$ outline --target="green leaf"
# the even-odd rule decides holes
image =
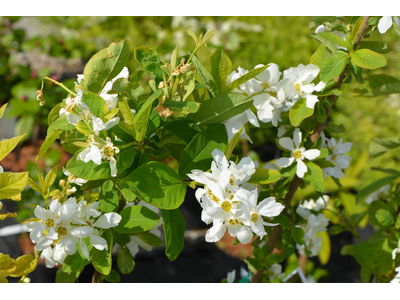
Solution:
[[[370,157],[377,157],[384,154],[388,151],[396,148],[400,146],[400,139],[398,138],[391,138],[381,139],[373,138],[370,143],[369,146]]]
[[[327,40],[332,42],[333,43],[337,45],[345,48],[349,50],[348,48],[349,46],[347,42],[337,35],[330,32],[320,32],[322,33],[318,33],[318,35]]]
[[[359,46],[358,44],[358,49],[368,49],[375,52],[380,53],[387,53],[391,51],[391,49],[386,43],[375,41],[360,41]]]
[[[287,213],[281,212],[280,215],[274,217],[274,220],[279,223],[280,226],[284,228],[291,228],[290,220],[286,214]]]
[[[353,45],[358,35],[361,28],[363,22],[363,18],[361,17],[359,17],[353,27],[352,32],[351,30],[350,41]],[[357,46],[359,47],[362,42]],[[352,49],[347,49],[350,50]]]
[[[297,244],[302,245],[304,244],[304,232],[302,228],[292,227],[291,232],[291,234],[293,238],[296,242]]]
[[[1,119],[8,104],[9,103],[5,103],[0,109],[0,119]]]
[[[89,107],[91,112],[96,116],[100,118],[104,118],[103,117],[108,111],[108,107],[105,100],[103,98],[96,94],[91,92],[83,92],[82,98],[82,102],[84,102]]]
[[[186,225],[185,220],[182,214],[179,209],[171,210],[161,210],[161,214],[163,219],[166,248],[165,253],[168,258],[172,261],[176,259],[181,252],[184,246],[184,236]]]
[[[66,166],[66,169],[78,178],[82,178],[86,180],[92,180],[107,179],[111,177],[111,171],[109,162],[103,160],[100,165],[95,164],[92,160],[87,163],[77,159],[77,155],[80,153],[76,153],[74,157],[69,160]],[[132,163],[134,159],[135,152],[134,148],[129,147],[120,150],[119,157],[117,160],[117,172],[119,173],[128,168]]]
[[[312,38],[313,37],[326,46],[332,53],[338,50],[335,45],[335,44],[328,40],[317,34],[311,34]]]
[[[0,199],[3,199],[10,198],[21,193],[25,188],[28,184],[29,172],[14,173],[12,172],[2,172],[4,173],[0,173]]]
[[[210,59],[211,71],[212,76],[216,83],[219,88],[219,94],[223,94],[222,93],[226,86],[227,80],[228,75],[232,72],[232,63],[228,56],[227,57],[226,53],[221,50],[216,50],[212,55]]]
[[[256,171],[251,177],[248,181],[249,183],[262,184],[267,184],[272,183],[278,181],[281,177],[281,175],[279,171],[272,169],[256,168]]]
[[[324,159],[319,159],[321,160],[312,161],[322,169],[332,167],[336,167],[334,166],[336,165],[331,162]],[[322,148],[325,149],[327,148]]]
[[[310,108],[306,107],[306,99],[304,98],[299,100],[291,107],[291,108],[289,112],[289,116],[292,126],[297,127],[300,125],[303,120],[313,115],[314,111],[314,108]]]
[[[326,113],[324,105],[320,102],[320,101],[316,103],[315,106],[317,117],[317,121],[320,123],[325,123],[326,119]]]
[[[343,124],[337,125],[332,123],[330,124],[329,124],[323,129],[329,132],[331,134],[340,134],[346,132],[346,130]]]
[[[65,131],[69,131],[75,129],[75,125],[68,123],[66,117],[64,117],[66,116],[62,117],[53,122],[49,127],[47,131],[47,135],[51,135],[52,134],[54,130]]]
[[[43,156],[56,140],[60,135],[63,132],[56,130],[55,130],[49,135],[47,135],[45,140],[41,146],[40,151],[39,149],[39,154],[36,156],[35,163],[37,163],[39,159]]]
[[[237,133],[236,131],[236,133],[232,139],[227,147],[225,153],[225,157],[226,155],[227,159],[230,159],[231,156],[233,151],[240,139],[241,134],[243,130],[243,127],[241,127]]]
[[[63,272],[69,273],[76,272],[82,269],[87,265],[90,264],[90,260],[87,259],[83,254],[81,250],[80,243],[77,243],[77,249],[76,253],[72,255],[68,255],[65,259],[63,264],[62,267]],[[88,240],[86,244],[89,245],[88,249],[90,254],[90,249],[94,247],[89,243],[89,238],[85,238]]]
[[[16,147],[19,142],[26,134],[22,134],[24,135],[17,136],[10,139],[5,139],[7,140],[0,141],[0,161],[7,155]]]
[[[134,48],[134,56],[137,61],[143,68],[157,77],[162,79],[163,78],[163,74],[167,74],[162,70],[161,66],[162,64],[159,56],[155,50],[148,47],[142,46]]]
[[[48,194],[50,189],[54,182],[56,178],[58,170],[58,165],[56,164],[48,173],[46,176],[45,181],[45,186],[41,187],[46,191],[46,195]]]
[[[364,188],[357,194],[356,199],[357,203],[364,198],[380,188],[385,185],[388,184],[399,177],[399,175],[393,175],[395,176],[390,176],[382,178],[372,183],[366,187]]]
[[[108,250],[99,250],[95,248],[93,248],[92,257],[92,263],[95,269],[100,273],[104,275],[108,275],[111,271],[112,263],[112,257],[111,253],[113,244],[113,236],[112,231],[111,229],[107,229],[99,236],[107,240]]]
[[[155,100],[162,94],[162,90],[158,90],[150,96],[145,102],[140,109],[136,114],[134,118],[134,126],[136,133],[136,140],[138,141],[142,141],[146,133],[149,123],[149,118],[151,114],[152,110],[152,105]]]
[[[118,192],[114,189],[114,185],[113,181],[109,180],[108,180],[103,183],[101,190],[99,201],[99,208],[103,213],[117,212],[117,211],[119,204]]]
[[[122,274],[128,274],[134,270],[135,264],[134,260],[133,260],[132,256],[129,251],[126,247],[121,247],[118,252],[117,263],[119,269]]]
[[[102,91],[107,83],[119,74],[127,63],[130,53],[130,46],[128,40],[118,40],[118,41],[111,43],[109,47],[101,50],[94,55],[87,63],[84,70],[84,79],[83,84],[88,91],[98,94]]]
[[[330,58],[328,58],[322,66],[320,72],[320,77],[321,81],[327,82],[327,81],[335,79],[338,76],[344,71],[350,59],[347,53],[344,52],[339,50],[334,53]]]
[[[196,113],[198,110],[201,104],[197,102],[191,101],[170,101],[163,107],[169,108],[178,112],[186,114],[191,113]]]
[[[384,56],[381,55],[368,49],[360,49],[356,51],[355,51],[351,57],[352,62],[362,68],[371,69],[375,69],[380,68],[386,66],[387,62]]]
[[[124,98],[119,95],[118,96],[118,106],[123,117],[125,121],[128,125],[133,125],[134,123],[134,118],[131,110],[128,104]]]
[[[152,233],[148,232],[144,232],[137,235],[142,241],[151,246],[156,247],[160,246],[162,245],[162,241],[159,237]]]
[[[59,268],[56,273],[55,283],[73,283],[76,281],[77,277],[77,272],[73,272],[69,273],[64,272],[62,268]]]
[[[186,186],[184,182],[176,172],[166,165],[160,162],[153,161],[144,164],[135,170],[127,177],[120,181],[120,186],[129,189],[141,199],[149,203],[150,204],[162,209],[176,209],[183,203],[186,192]]]
[[[211,166],[211,162],[214,160],[211,154],[214,149],[218,149],[222,151],[225,151],[228,139],[226,129],[223,124],[211,124],[207,129],[196,135],[194,139],[190,142],[182,153],[180,162],[179,167],[179,175],[183,177],[187,177],[187,174],[191,172],[194,169],[198,169],[204,171],[208,170]]]
[[[374,257],[374,245],[362,242],[354,246],[354,256],[358,263],[369,272],[374,273],[374,262],[372,258]]]
[[[254,78],[265,70],[269,67],[269,65],[265,65],[265,66],[260,67],[252,70],[237,79],[224,88],[224,93],[226,93],[238,87],[242,84],[253,78]]]
[[[325,61],[326,57],[326,46],[323,44],[322,43],[311,57],[310,59],[310,63],[315,65],[321,68],[321,67]]]
[[[10,276],[11,277],[20,277],[25,276],[34,271],[37,265],[37,259],[34,259],[32,255],[22,255],[17,258],[15,262],[17,266],[15,270]]]
[[[368,216],[372,224],[379,227],[384,229],[388,229],[389,225],[385,225],[391,223],[393,226],[394,222],[394,219],[392,215],[395,213],[394,209],[389,205],[383,202],[384,201],[376,200],[378,201],[374,201],[369,205],[368,210]],[[377,212],[380,211],[379,213]],[[379,221],[378,219],[379,216]]]
[[[92,133],[92,129],[88,126],[86,122],[82,120],[83,121],[79,121],[76,125],[76,128],[78,131],[86,136],[90,136]]]
[[[337,225],[335,225],[329,228],[329,233],[332,235],[336,235],[344,231],[345,230],[347,230],[341,226]]]
[[[360,278],[363,283],[369,283],[370,281],[370,279],[372,275],[373,274],[365,269],[366,268],[361,267],[360,272]]]
[[[227,93],[214,98],[203,101],[197,113],[188,115],[186,118],[201,125],[206,125],[214,123],[219,123],[241,113],[250,108],[253,103],[253,99],[242,94],[236,93]]]
[[[376,211],[375,216],[378,222],[383,226],[392,226],[395,222],[394,218],[393,217],[387,210],[383,209],[380,209]]]
[[[200,132],[201,132],[201,128],[196,124],[191,121],[184,119],[177,119],[165,125],[164,128],[165,129],[173,134],[183,141],[187,144]]]
[[[219,91],[217,83],[215,81],[211,75],[196,57],[197,56],[193,56],[192,59],[193,65],[195,66],[197,74],[199,74],[200,78],[203,80],[204,84],[211,95],[214,97],[218,96],[218,91]]]
[[[306,161],[307,169],[308,169],[303,178],[306,184],[314,188],[315,188],[316,191],[323,192],[324,188],[324,180],[322,171],[320,167],[314,163],[309,161],[307,163]]]
[[[394,267],[395,262],[392,258],[392,249],[388,238],[384,239],[384,240],[379,242],[374,245],[375,246],[373,258],[374,258],[374,268],[375,272],[372,272],[379,276],[383,275],[392,270]]]
[[[119,213],[121,217],[121,220],[117,227],[112,228],[116,231],[120,233],[139,233],[150,230],[156,226],[160,220],[157,214],[148,208],[144,206],[138,205],[134,205],[136,206],[131,206],[124,209]]]
[[[176,46],[172,53],[171,57],[170,64],[173,70],[174,68],[175,70],[177,58],[177,46]]]
[[[114,270],[111,270],[111,271],[104,279],[108,281],[108,282],[117,283],[121,281],[120,275]]]
[[[354,249],[355,245],[346,245],[342,247],[340,253],[343,256],[349,255],[354,256]]]
[[[383,95],[387,95],[391,94],[400,93],[400,82],[397,78],[384,74],[373,74],[366,77],[363,84],[357,84],[353,92],[353,96],[371,97],[375,97]]]

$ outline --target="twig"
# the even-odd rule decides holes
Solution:
[[[294,195],[296,191],[302,180],[295,175],[289,187],[289,191],[285,197],[285,204],[284,213],[289,208]],[[271,254],[275,246],[282,231],[282,227],[278,225],[274,229],[268,241],[269,251]],[[314,144],[322,131],[327,124],[327,122],[331,108],[325,108],[326,114],[326,121],[323,123],[318,123],[315,128],[314,132],[310,138]],[[363,17],[363,22],[360,30],[355,42],[354,46],[354,50],[355,50],[364,34],[369,26],[368,21],[369,17]],[[264,271],[263,269],[258,269],[253,275],[251,282],[254,283],[259,282],[261,278]],[[340,89],[343,82],[344,77],[347,70],[347,65],[345,69],[335,80],[337,83],[336,88]],[[332,107],[339,96],[333,95],[328,98],[332,101]]]
[[[92,283],[98,283],[98,279],[99,273],[97,270],[95,270],[92,278]]]

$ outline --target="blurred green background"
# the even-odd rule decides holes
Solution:
[[[41,87],[41,75],[49,76],[72,87],[77,74],[82,73],[85,64],[93,54],[118,39],[128,39],[132,47],[147,46],[155,49],[163,60],[169,60],[172,51],[178,44],[178,55],[185,55],[194,48],[194,42],[187,33],[187,28],[192,29],[197,35],[213,27],[216,31],[205,47],[198,51],[198,56],[205,66],[209,65],[208,61],[211,54],[217,49],[224,49],[231,59],[235,69],[239,66],[249,70],[258,64],[277,63],[281,71],[301,64],[308,64],[310,57],[320,44],[309,35],[315,31],[309,27],[310,17],[103,17],[0,17],[0,105],[9,102],[6,117],[16,118],[15,135],[28,132],[27,139],[37,140],[45,131],[48,113],[56,103],[62,101],[65,94],[61,89],[46,82],[44,92],[46,103],[42,109],[37,103],[35,91]],[[353,159],[352,164],[358,162],[356,170],[350,169],[343,180],[349,183],[344,185],[357,191],[385,174],[370,171],[371,165],[386,168],[395,168],[400,158],[399,151],[392,151],[380,157],[372,159],[368,157],[368,144],[373,137],[383,138],[397,136],[400,126],[400,99],[398,94],[373,98],[356,98],[351,95],[356,83],[354,82],[342,86],[343,95],[339,99],[331,115],[334,123],[344,125],[348,131],[341,135],[343,142],[351,141],[354,145],[350,153]],[[384,55],[388,61],[387,67],[373,72],[382,72],[400,78],[399,39],[391,29],[382,36],[377,31],[371,39],[386,42],[393,50]],[[254,143],[250,148],[260,152],[266,144],[272,145],[276,136],[276,128],[261,129],[249,128],[247,130]],[[128,64],[130,74],[141,68],[132,56]],[[48,159],[49,165],[55,162]]]

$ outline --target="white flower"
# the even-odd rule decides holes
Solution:
[[[312,82],[317,76],[320,70],[316,65],[310,64],[306,66],[302,64],[295,68],[290,68],[284,72],[283,80],[276,84],[281,87],[285,90],[286,95],[289,99],[298,100],[302,98],[306,98],[306,106],[309,108],[314,108],[315,103],[319,101],[317,96],[312,94],[315,91],[321,91],[325,86],[327,84],[321,81],[316,85]]]
[[[246,133],[244,129],[244,125],[248,122],[249,122],[255,126],[258,127],[260,126],[258,122],[257,118],[254,114],[250,109],[247,109],[246,111],[231,118],[225,121],[224,125],[225,125],[227,131],[228,137],[228,139],[232,139],[237,132],[243,127],[243,130],[240,137],[243,139],[247,139],[248,140],[252,143],[251,139],[250,138]]]
[[[114,118],[110,120],[105,123],[102,120],[102,119],[95,116],[92,116],[92,120],[93,132],[98,136],[101,130],[108,130],[119,123],[119,117]]]
[[[76,177],[66,169],[65,170],[64,166],[62,170],[65,175],[68,176],[68,179],[70,183],[76,184],[80,186],[81,186],[87,182],[88,181],[81,178],[78,178]]]
[[[286,98],[284,90],[280,88],[277,93],[277,98],[272,96],[267,93],[263,93],[253,96],[254,101],[253,103],[257,111],[257,115],[260,120],[265,123],[272,122],[273,126],[277,127],[278,121],[282,121],[281,116],[283,109],[281,109],[285,104],[285,98]]]
[[[106,144],[102,147],[101,151],[100,149],[102,159],[109,161],[111,171],[111,175],[114,177],[116,177],[117,172],[116,161],[114,157],[113,158],[114,155],[119,153],[119,148],[114,146],[109,137],[106,138]]]
[[[390,184],[383,186],[379,189],[376,191],[372,193],[366,198],[366,202],[367,204],[371,204],[373,201],[381,199],[385,199],[386,198],[388,194],[390,189]]]
[[[395,260],[397,252],[398,253],[400,253],[400,239],[397,246],[397,248],[395,248],[392,252],[392,259]]]
[[[72,187],[72,189],[70,185],[68,185],[67,190],[66,192],[68,196],[76,192],[77,191],[76,187]]]
[[[273,281],[275,277],[277,278],[281,278],[286,275],[284,274],[286,273],[282,272],[282,267],[281,265],[276,263],[277,264],[273,264],[266,272],[267,277],[268,276],[270,281]]]
[[[262,86],[267,92],[270,91],[275,91],[275,84],[279,81],[280,77],[282,74],[279,70],[279,66],[273,63],[270,63],[268,68],[258,75],[255,78],[260,81]],[[265,66],[262,64],[258,64],[260,65],[256,65],[254,69]]]
[[[269,217],[269,218],[277,216],[281,213],[284,208],[282,204],[276,202],[274,197],[269,197],[261,201],[257,206],[258,193],[257,189],[252,191],[248,191],[241,188],[236,194],[237,197],[248,205],[248,209],[245,216],[250,222],[252,231],[257,235],[261,237],[267,234],[265,231],[264,226],[275,226],[279,224],[276,224],[264,222],[261,216]]]
[[[0,174],[4,172],[4,170],[2,166],[0,164]]]
[[[400,266],[398,266],[398,267],[394,269],[397,273],[394,278],[389,282],[392,283],[400,283]]]
[[[306,219],[311,214],[310,210],[313,210],[317,212],[324,208],[327,204],[329,200],[330,196],[324,195],[322,199],[322,197],[318,198],[316,202],[312,199],[308,200],[305,200],[301,205],[300,203],[298,207],[295,211],[301,216]]]
[[[342,155],[350,150],[353,144],[350,142],[342,143],[342,137],[337,144],[335,138],[328,139],[324,138],[327,144],[327,148],[333,151],[333,153],[325,158],[325,160],[335,163],[337,165],[334,167],[324,168],[323,170],[324,178],[326,178],[326,173],[332,177],[338,178],[342,178],[344,175],[342,171],[343,170],[349,167],[351,157],[347,155]]]
[[[227,273],[227,282],[230,283],[234,283],[235,281],[236,271],[235,269],[232,271]]]
[[[304,158],[311,160],[317,158],[320,154],[320,150],[315,149],[307,150],[306,151],[304,147],[300,147],[302,139],[302,134],[299,128],[295,128],[293,135],[293,140],[287,137],[282,138],[278,141],[281,146],[285,149],[291,151],[291,157],[284,157],[280,158],[275,162],[278,166],[283,167],[287,167],[291,165],[295,160],[297,163],[297,167],[296,174],[299,178],[303,178],[304,175],[307,171],[307,165],[303,162]]]
[[[97,146],[95,141],[93,135],[89,137],[88,143],[88,147],[81,152],[77,155],[77,160],[81,160],[85,162],[86,163],[92,160],[95,164],[100,165],[101,163],[102,154],[100,150]]]
[[[393,21],[398,25],[399,27],[400,25],[400,21],[398,17],[394,15],[393,20],[391,19],[393,18],[390,16],[383,16],[379,21],[378,25],[378,29],[381,34],[383,34],[392,26],[392,20]]]
[[[254,94],[261,92],[263,89],[262,85],[256,79],[252,78],[239,86],[239,87],[233,90],[233,91],[237,92],[242,93],[250,97]],[[249,71],[244,69],[239,66],[237,70],[239,71],[234,71],[228,76],[227,81],[227,85],[228,85],[239,78],[248,73]]]

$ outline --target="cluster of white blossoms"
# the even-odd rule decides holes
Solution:
[[[323,213],[316,215],[312,214],[311,210],[318,212],[323,209],[324,209],[329,199],[329,196],[323,196],[323,199],[321,196],[316,202],[312,199],[308,201],[306,200],[303,204],[299,204],[298,208],[296,210],[297,214],[298,214],[307,221],[306,223],[298,226],[304,230],[304,240],[305,245],[295,244],[300,254],[305,255],[305,246],[306,244],[307,248],[311,253],[310,257],[316,256],[321,248],[322,238],[317,237],[317,233],[320,232],[325,231],[329,223],[329,219],[327,219]]]
[[[51,201],[49,209],[42,208],[38,205],[35,209],[34,213],[36,218],[25,224],[30,232],[30,237],[33,243],[36,243],[35,250],[41,251],[41,258],[46,258],[46,267],[51,268],[58,264],[62,264],[67,256],[75,254],[77,249],[78,242],[83,254],[90,261],[88,248],[83,238],[89,237],[90,244],[95,248],[99,250],[108,250],[108,246],[106,240],[98,235],[100,234],[99,229],[108,229],[117,226],[121,220],[121,216],[115,212],[103,214],[96,209],[100,206],[98,201],[92,203],[88,205],[86,201],[81,200],[78,204],[76,198],[72,197],[62,204],[58,200],[58,199]]]
[[[291,157],[284,157],[277,159],[275,163],[280,167],[287,167],[291,165],[296,161],[297,165],[296,174],[299,178],[303,178],[304,174],[308,171],[306,164],[302,161],[305,159],[312,160],[320,156],[321,151],[317,149],[313,149],[307,150],[301,146],[302,142],[302,133],[299,128],[295,128],[293,135],[293,139],[286,137],[280,138],[278,141],[279,145],[286,150],[290,151]]]
[[[324,178],[325,180],[327,175],[337,178],[343,178],[344,175],[342,170],[348,168],[350,164],[351,157],[343,154],[350,151],[352,146],[351,142],[342,143],[342,139],[341,137],[338,143],[334,138],[327,139],[322,131],[321,136],[322,139],[321,148],[326,148],[330,149],[333,153],[325,158],[325,160],[329,161],[335,164],[335,167],[322,168]]]
[[[305,98],[307,108],[314,108],[315,103],[319,101],[317,96],[312,93],[316,92],[320,92],[327,84],[321,81],[316,85],[312,83],[317,76],[320,70],[317,66],[310,64],[305,67],[302,63],[295,68],[293,67],[283,72],[283,78],[281,79],[282,72],[279,71],[279,66],[271,62],[267,69],[255,77],[245,82],[232,91],[241,93],[253,98],[254,100],[253,104],[257,110],[257,116],[260,121],[265,123],[272,122],[273,126],[278,127],[278,121],[282,121],[281,116],[282,112],[289,111],[292,106],[300,99]],[[226,121],[225,124],[228,134],[228,138],[233,137],[236,132],[248,122],[259,128],[258,120],[249,108],[248,110]],[[227,82],[228,85],[249,72],[239,66],[237,72],[233,71],[228,77]],[[241,138],[245,138],[252,142],[244,130],[241,135]],[[254,67],[257,68],[264,66],[261,64]]]
[[[389,184],[383,186],[379,189],[372,193],[367,197],[365,202],[368,204],[370,204],[374,201],[379,200],[385,200],[389,193],[390,189],[390,185]]]
[[[211,173],[193,169],[191,174],[187,174],[187,176],[199,183],[204,184],[204,188],[200,188],[196,190],[196,198],[203,209],[201,219],[207,224],[214,224],[207,232],[206,237],[206,242],[217,242],[222,238],[227,230],[230,235],[237,238],[243,244],[249,243],[252,239],[253,233],[261,237],[267,234],[265,230],[264,226],[272,226],[279,225],[265,222],[262,217],[271,217],[278,216],[285,207],[281,204],[276,202],[274,197],[267,198],[257,204],[258,197],[258,193],[257,189],[251,191],[244,189],[241,185],[246,183],[255,172],[255,166],[253,161],[248,157],[243,158],[237,165],[233,161],[228,162],[223,152],[215,148],[212,154],[214,160],[211,166]]]

